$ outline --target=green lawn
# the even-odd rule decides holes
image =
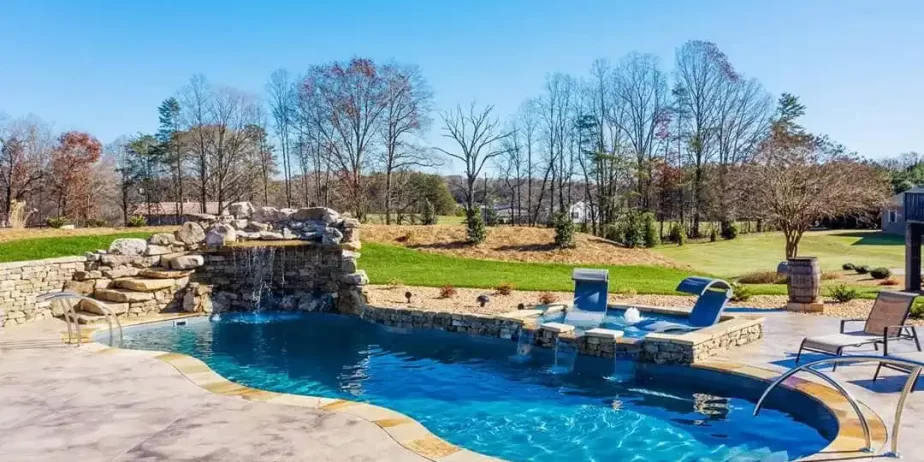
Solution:
[[[731,278],[752,272],[775,270],[778,263],[785,259],[785,242],[782,233],[744,234],[733,240],[690,244],[682,246],[670,245],[659,246],[655,250],[676,262],[688,265],[696,270]],[[840,230],[809,232],[805,234],[800,245],[799,255],[818,257],[823,270],[838,270],[843,263],[863,264],[872,267],[902,268],[904,264],[904,236],[885,235],[877,231],[850,231]]]
[[[45,238],[25,239],[0,243],[0,263],[80,255],[87,251],[99,249],[108,249],[112,241],[118,238],[146,238],[151,236],[151,232],[129,232],[106,235],[76,236]]]

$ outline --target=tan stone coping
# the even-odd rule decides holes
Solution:
[[[371,404],[339,399],[272,392],[248,387],[229,381],[214,371],[202,361],[184,354],[142,350],[133,350],[109,347],[92,341],[85,346],[98,354],[117,354],[158,359],[172,366],[193,383],[212,393],[256,401],[317,409],[348,414],[368,421],[378,426],[400,445],[424,458],[438,462],[453,462],[499,460],[454,445],[434,435],[416,420],[395,411]],[[799,460],[812,461],[846,460],[871,457],[879,452],[886,443],[888,432],[884,423],[874,411],[863,404],[859,404],[869,425],[874,453],[862,452],[865,443],[860,422],[846,398],[829,386],[792,376],[780,385],[785,388],[799,392],[817,401],[829,411],[839,427],[835,437],[822,451]],[[777,371],[724,361],[706,361],[691,366],[769,383],[781,374]],[[137,325],[200,316],[195,314],[178,314],[174,316],[160,316],[156,319],[141,319],[124,325]],[[98,326],[84,337],[91,337],[94,332],[109,328]]]

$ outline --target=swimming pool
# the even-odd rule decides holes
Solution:
[[[768,410],[752,418],[752,402],[730,395],[727,384],[710,384],[684,373],[669,381],[662,378],[634,378],[613,361],[587,357],[578,358],[572,373],[551,374],[552,351],[535,349],[527,360],[514,359],[514,342],[430,331],[413,331],[405,335],[352,317],[322,314],[224,314],[219,322],[190,322],[188,326],[126,329],[124,347],[175,352],[196,356],[229,380],[271,391],[365,401],[407,414],[447,441],[480,453],[517,461],[588,460],[705,461],[775,461],[792,459],[819,451],[829,441],[813,428],[780,411]]]

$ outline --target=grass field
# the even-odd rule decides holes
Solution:
[[[730,278],[757,271],[774,271],[779,262],[785,259],[785,242],[782,233],[743,234],[734,240],[690,244],[685,246],[667,245],[659,246],[655,250],[670,259],[699,271]],[[902,268],[904,264],[904,236],[887,235],[877,231],[840,231],[807,232],[800,243],[799,255],[818,257],[823,270],[830,271],[840,269],[843,263],[863,264],[872,267]]]
[[[8,262],[81,255],[85,252],[100,249],[108,249],[112,241],[118,238],[147,238],[154,233],[141,231],[142,232],[127,232],[112,234],[23,239],[5,242],[0,242],[0,262]]]

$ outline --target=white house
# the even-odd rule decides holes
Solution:
[[[591,209],[589,205],[584,201],[579,201],[572,204],[569,208],[569,213],[571,220],[575,223],[583,223],[591,221]]]

